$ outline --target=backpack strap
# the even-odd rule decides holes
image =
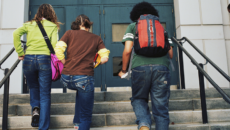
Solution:
[[[51,54],[55,54],[55,52],[51,43],[48,36],[47,35],[47,34],[44,29],[44,28],[40,22],[41,21],[37,22],[39,28],[44,38],[49,49],[51,53]]]

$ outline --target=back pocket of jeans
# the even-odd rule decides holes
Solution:
[[[170,87],[170,81],[169,83],[170,79],[170,72],[168,71],[158,71],[157,75],[158,77],[157,83],[157,87],[160,89],[169,89]]]
[[[138,87],[137,86],[141,87],[145,85],[145,71],[132,69],[132,75],[131,73],[132,77],[131,75],[132,81],[132,86]]]
[[[50,70],[51,68],[51,64],[50,59],[46,58],[42,59],[43,58],[39,59],[38,60],[39,66],[41,70]]]
[[[75,82],[75,85],[76,87],[81,89],[85,91],[88,84],[88,80],[86,79],[87,80],[82,80],[78,82]]]
[[[32,61],[33,60],[29,60],[25,59],[23,61],[23,70],[26,71],[31,71]]]
[[[167,80],[165,81],[157,81],[157,87],[160,89],[169,89],[170,87],[170,86]]]

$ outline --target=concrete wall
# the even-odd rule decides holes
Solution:
[[[230,73],[230,41],[229,13],[227,11],[227,5],[229,4],[229,0],[174,0],[174,4],[176,21],[176,26],[177,38],[187,37],[189,39],[202,51],[212,60],[224,71],[228,74]],[[191,62],[188,57],[184,55],[185,76],[186,88],[198,88],[199,83],[198,82],[198,74],[197,69]],[[210,64],[205,66],[205,70],[217,84],[221,87],[229,87],[229,82],[222,77]],[[205,63],[205,61],[188,43],[184,43],[184,46],[193,57],[200,63]],[[213,87],[207,80],[206,83],[206,88],[210,88]]]
[[[28,20],[29,0],[0,0],[0,59],[2,59],[13,47],[13,38],[12,34],[15,29],[21,26],[24,22]],[[20,63],[17,68],[12,74],[10,78],[10,93],[21,93],[22,91],[21,85],[22,83],[22,63]],[[15,51],[9,58],[2,66],[2,68],[10,68],[14,63],[17,59],[17,54]],[[4,76],[3,72],[1,69],[0,72],[0,81]],[[3,93],[3,89],[0,89],[0,93]]]

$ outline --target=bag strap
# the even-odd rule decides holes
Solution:
[[[129,80],[130,77],[131,79],[131,70],[132,62],[134,54],[134,48],[132,48],[132,51],[129,64],[128,73],[127,71],[128,75],[124,78],[128,80]]]
[[[48,36],[47,35],[47,34],[44,29],[44,28],[40,22],[41,21],[37,22],[37,23],[44,38],[49,49],[52,54],[55,54],[55,52],[51,43]]]

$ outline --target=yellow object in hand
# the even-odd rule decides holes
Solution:
[[[100,65],[101,59],[100,55],[97,53],[96,54],[94,60],[94,68],[95,68]]]

